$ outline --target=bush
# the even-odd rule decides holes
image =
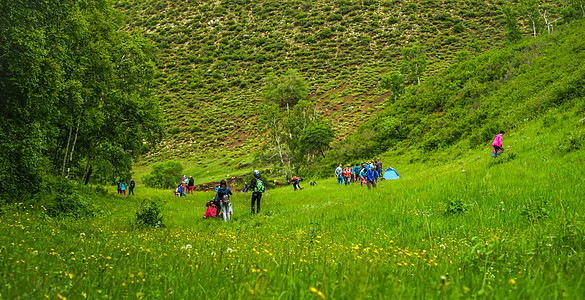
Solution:
[[[457,198],[449,198],[446,202],[446,213],[450,214],[461,213],[466,211],[468,207],[468,204],[463,201],[463,199]]]
[[[77,184],[66,179],[61,178],[50,185],[51,192],[45,205],[47,215],[54,217],[71,217],[76,218],[91,217],[95,215],[97,210],[88,200],[87,202],[88,195],[85,193],[81,193]]]
[[[179,162],[173,161],[166,161],[168,162],[153,164],[151,173],[150,173],[142,177],[142,180],[145,185],[149,187],[169,188],[173,188],[178,180],[179,180],[183,171],[183,167]]]
[[[163,223],[162,209],[164,204],[159,198],[146,198],[141,204],[141,205],[136,213],[136,218],[135,222],[138,226],[158,228],[165,227]]]

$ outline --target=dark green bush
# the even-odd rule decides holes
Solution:
[[[461,213],[467,211],[469,205],[460,198],[451,198],[451,197],[446,201],[446,205],[445,212],[448,214],[452,214]]]
[[[135,224],[139,226],[146,227],[158,228],[165,227],[163,221],[163,217],[162,212],[164,203],[158,198],[146,198],[141,204],[136,214]]]
[[[97,210],[91,203],[91,199],[89,199],[89,193],[81,191],[77,183],[63,178],[58,178],[55,182],[51,182],[48,186],[51,192],[43,205],[45,206],[47,215],[51,217],[71,217],[76,218],[91,217],[96,214]]]

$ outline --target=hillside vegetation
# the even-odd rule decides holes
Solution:
[[[384,108],[388,92],[377,87],[382,74],[397,68],[402,59],[401,49],[416,42],[423,42],[429,66],[427,74],[434,74],[443,69],[456,58],[456,52],[467,47],[472,54],[503,44],[504,32],[501,8],[505,1],[440,1],[436,0],[422,1],[221,1],[123,1],[115,2],[126,18],[129,29],[139,28],[160,47],[156,89],[165,113],[168,137],[156,156],[146,159],[146,163],[163,157],[188,158],[201,152],[210,150],[226,152],[225,148],[242,155],[261,141],[261,133],[254,128],[257,123],[258,103],[264,79],[271,73],[281,74],[290,69],[298,69],[309,84],[312,99],[335,125],[337,137],[345,137],[369,117]]]
[[[450,66],[436,76],[431,77],[420,86],[408,87],[402,98],[390,104],[387,109],[369,120],[346,141],[336,145],[334,150],[329,153],[329,164],[334,165],[336,161],[370,157],[391,149],[391,156],[412,153],[411,159],[424,161],[427,152],[441,150],[456,144],[461,152],[480,146],[485,148],[499,130],[518,130],[527,122],[537,119],[542,121],[545,129],[558,118],[560,113],[572,108],[577,108],[575,113],[583,117],[585,110],[585,67],[581,62],[585,60],[585,22],[579,21],[567,27],[560,28],[561,32],[524,41],[502,49],[494,49],[470,59],[466,59]],[[559,134],[565,135],[579,145],[583,142],[584,132],[565,128]]]

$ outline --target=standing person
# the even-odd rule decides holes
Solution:
[[[183,188],[184,193],[187,193],[187,179],[186,175],[184,175],[181,181],[181,186],[182,184]]]
[[[189,193],[193,194],[194,186],[194,180],[192,176],[189,176],[188,183],[187,185],[188,189],[187,193]]]
[[[360,185],[363,186],[363,184],[367,182],[367,170],[363,162],[362,164],[362,169],[361,167],[359,175],[360,177]]]
[[[263,183],[261,179],[261,176],[258,170],[254,170],[254,176],[250,183],[250,186],[252,190],[251,205],[251,210],[252,214],[259,213],[260,211],[260,204],[263,192],[265,191],[265,188]],[[256,203],[256,212],[255,209],[254,207]]]
[[[121,180],[118,180],[117,183],[117,193],[120,194],[121,194]]]
[[[381,158],[377,158],[376,168],[378,172],[379,178],[383,179],[382,178],[384,177],[382,177],[384,172],[383,167],[383,165],[380,159]]]
[[[366,174],[367,185],[368,189],[370,189],[372,185],[375,189],[376,185],[376,181],[375,174],[376,170],[372,167],[369,169],[367,169]]]
[[[339,185],[343,184],[343,179],[342,172],[343,174],[342,165],[341,162],[335,170],[335,176],[337,177],[338,183]]]
[[[128,197],[131,193],[134,196],[135,181],[132,179],[131,178],[128,188]]]
[[[224,198],[224,195],[233,195],[225,180],[220,181],[219,189],[217,191],[216,195],[214,198],[214,200],[216,208],[216,217],[219,217],[223,207],[222,207],[221,202]]]
[[[504,132],[502,129],[499,134],[495,136],[495,138],[492,144],[493,148],[492,158],[493,156],[494,158],[500,155],[503,150],[502,138],[504,133]]]
[[[343,175],[345,183],[345,185],[350,185],[350,180],[352,173],[352,171],[351,164],[348,164],[343,170]]]
[[[126,185],[125,181],[122,181],[120,184],[120,190],[122,195],[126,195]]]
[[[357,182],[359,178],[359,174],[360,170],[359,164],[356,163],[354,167],[353,168],[352,172],[353,176],[353,181],[356,182]]]

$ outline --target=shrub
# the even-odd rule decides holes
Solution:
[[[151,173],[150,173],[142,177],[142,180],[145,185],[149,187],[170,188],[174,187],[176,182],[180,178],[182,171],[183,173],[183,168],[181,164],[175,161],[166,161],[168,162],[153,164]]]
[[[545,200],[535,201],[530,198],[526,204],[519,208],[520,214],[528,218],[531,223],[545,218],[549,215],[547,208],[547,201]]]
[[[446,202],[446,211],[444,211],[448,214],[452,214],[465,212],[468,208],[468,204],[465,202],[460,198],[449,198]]]
[[[97,210],[89,201],[85,201],[88,195],[80,192],[76,183],[66,179],[59,178],[56,182],[50,184],[51,193],[50,194],[45,205],[47,214],[51,217],[66,217],[81,218],[94,216]]]
[[[136,225],[146,227],[160,228],[165,226],[163,222],[162,210],[164,203],[158,198],[150,199],[152,198],[146,198],[141,204],[137,212],[135,221]]]

